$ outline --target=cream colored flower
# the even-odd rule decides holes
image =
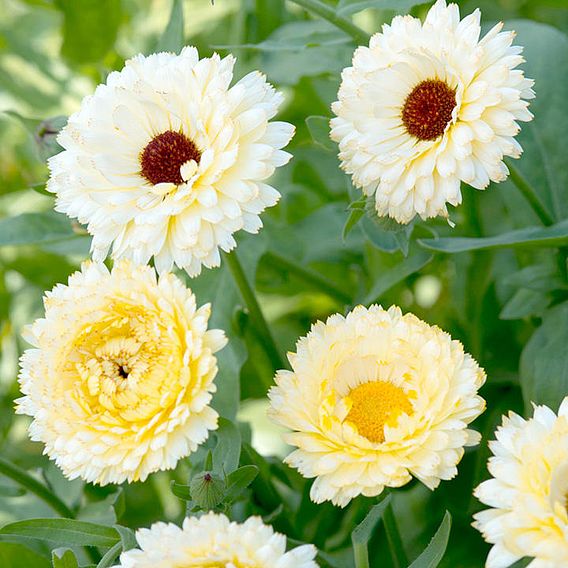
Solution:
[[[490,448],[493,454],[488,463],[489,471],[493,477],[482,483],[475,491],[476,497],[490,508],[474,515],[474,526],[481,531],[486,541],[493,544],[486,563],[486,568],[505,568],[524,557],[533,557],[530,568],[565,568],[568,563],[568,397],[562,402],[557,416],[552,410],[545,406],[535,406],[533,418],[526,420],[511,411],[507,417],[503,417],[502,425],[497,429],[495,441],[490,442]]]
[[[140,55],[128,61],[122,71],[110,73],[106,83],[84,100],[79,111],[72,115],[57,140],[65,150],[49,160],[51,176],[46,189],[57,194],[56,209],[85,224],[93,236],[92,251],[95,260],[104,260],[112,246],[112,258],[124,257],[145,265],[153,256],[159,273],[170,270],[174,264],[196,276],[203,266],[219,266],[220,250],[229,251],[236,246],[233,234],[241,229],[256,234],[262,225],[259,214],[278,201],[280,194],[266,182],[276,168],[288,162],[290,155],[281,150],[293,136],[294,126],[283,122],[270,122],[283,99],[259,72],[251,72],[231,87],[235,59],[231,56],[222,59],[217,55],[199,60],[196,48],[184,48],[180,55],[160,53],[145,57]]]
[[[467,428],[468,424],[483,412],[486,403],[476,393],[485,380],[485,373],[459,343],[437,327],[431,327],[411,314],[403,314],[395,306],[386,311],[375,305],[368,308],[359,306],[345,317],[337,314],[313,325],[309,334],[298,341],[296,354],[288,354],[293,371],[278,371],[275,386],[270,390],[271,416],[276,422],[292,430],[284,439],[296,449],[285,460],[307,478],[315,478],[310,497],[317,503],[329,500],[343,507],[357,495],[376,496],[386,487],[398,487],[408,483],[413,475],[433,490],[440,482],[454,477],[465,446],[477,444],[480,434]]]
[[[531,121],[527,100],[533,98],[532,82],[516,68],[523,60],[520,47],[512,45],[515,32],[502,32],[503,23],[495,25],[480,41],[480,14],[479,9],[460,21],[459,6],[438,0],[429,12],[424,23],[411,16],[399,16],[372,37],[368,47],[359,47],[354,54],[352,66],[344,70],[337,101],[331,106],[337,117],[331,120],[331,136],[339,145],[342,168],[352,176],[354,184],[374,199],[379,216],[389,216],[401,223],[409,223],[417,213],[424,219],[440,215],[448,217],[446,202],[456,206],[461,202],[460,183],[464,182],[478,189],[485,189],[491,181],[500,182],[506,179],[508,172],[503,156],[518,158],[523,151],[515,138],[520,129],[518,121]]]
[[[157,523],[150,528],[137,531],[136,536],[140,548],[122,553],[119,565],[113,568],[172,568],[177,567],[216,568],[318,568],[315,562],[316,548],[311,545],[303,545],[286,552],[286,537],[273,531],[271,527],[263,524],[259,517],[251,517],[242,524],[231,522],[222,514],[209,513],[199,518],[193,517],[185,518],[182,529],[173,524]]]
[[[127,260],[119,262],[110,273],[104,265],[88,262],[69,278],[68,285],[58,285],[44,297],[45,316],[27,328],[24,338],[34,347],[22,354],[19,380],[23,397],[17,400],[17,413],[33,416],[29,432],[31,439],[45,443],[45,451],[70,479],[81,477],[87,481],[102,484],[144,480],[151,472],[174,468],[180,458],[187,456],[208,438],[208,431],[217,428],[217,414],[209,405],[215,387],[213,380],[217,371],[215,353],[227,343],[221,330],[206,330],[211,306],[205,305],[197,309],[194,295],[173,274],[165,273],[157,280],[153,268],[134,266]]]

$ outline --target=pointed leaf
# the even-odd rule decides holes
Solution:
[[[383,500],[372,508],[360,524],[352,532],[351,537],[355,559],[355,564],[356,568],[368,568],[369,564],[368,551],[368,543],[371,538],[373,533],[385,510],[391,501],[391,496],[387,495]]]
[[[217,438],[217,444],[213,452],[213,471],[221,475],[228,475],[238,468],[241,449],[241,437],[240,432],[233,422],[224,418],[220,418],[218,430],[214,431]]]
[[[441,524],[430,542],[426,548],[414,562],[408,568],[436,568],[442,560],[446,550],[451,529],[452,516],[447,510]]]
[[[70,545],[98,546],[109,547],[114,545],[119,539],[119,535],[114,528],[103,525],[70,519],[54,518],[39,518],[15,522],[4,525],[0,530],[0,534],[25,537],[48,541],[69,546]]]
[[[161,52],[168,52],[179,53],[184,46],[184,17],[183,4],[182,0],[173,0],[171,13],[167,26],[160,39],[157,46],[156,51]]]
[[[53,568],[78,568],[79,564],[77,559],[74,553],[71,549],[65,548],[59,548],[52,551],[52,560]]]

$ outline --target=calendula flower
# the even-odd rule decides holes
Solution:
[[[128,61],[122,71],[110,73],[106,83],[97,87],[94,94],[83,100],[80,110],[71,116],[57,140],[65,150],[49,160],[51,176],[46,189],[57,194],[56,209],[85,224],[93,237],[92,252],[94,260],[103,260],[112,248],[112,258],[127,258],[145,265],[152,257],[159,272],[169,271],[174,263],[193,276],[200,272],[201,266],[214,267],[220,264],[220,250],[229,251],[236,246],[233,234],[241,229],[256,234],[262,225],[259,214],[278,201],[280,194],[266,182],[277,167],[286,164],[292,156],[281,150],[293,136],[294,126],[283,122],[270,122],[283,99],[259,72],[251,72],[232,86],[234,58],[214,56],[200,60],[196,48],[187,47],[179,55],[160,53],[145,57],[140,55]]]
[[[271,527],[264,524],[259,517],[252,517],[241,524],[230,522],[226,515],[209,513],[199,518],[193,517],[184,519],[183,529],[173,524],[156,523],[149,529],[141,529],[137,531],[136,536],[140,548],[121,553],[120,564],[113,568],[197,567],[256,568],[318,568],[315,561],[316,549],[311,545],[303,545],[286,552],[286,537],[273,531]]]
[[[375,305],[368,309],[360,305],[345,317],[337,314],[313,325],[309,334],[297,342],[297,352],[288,356],[293,371],[279,371],[276,376],[276,385],[269,392],[272,419],[294,432],[285,435],[285,441],[296,448],[285,461],[307,478],[316,478],[311,489],[311,499],[318,503],[328,500],[343,507],[357,495],[376,496],[386,487],[402,487],[414,476],[431,489],[437,487],[440,481],[454,478],[465,447],[479,442],[479,434],[467,428],[468,424],[483,412],[486,403],[476,394],[485,380],[484,372],[458,341],[452,340],[447,333],[393,307],[387,311]]]
[[[44,297],[45,317],[37,320],[27,328],[24,337],[33,347],[22,354],[19,380],[23,397],[17,400],[17,412],[34,417],[29,430],[31,439],[45,444],[45,451],[70,479],[80,477],[87,481],[102,484],[144,480],[151,472],[174,468],[180,458],[187,456],[206,440],[209,431],[217,427],[217,413],[209,406],[215,387],[213,381],[218,369],[214,353],[226,344],[222,330],[206,330],[211,306],[205,305],[198,309],[194,295],[171,273],[162,274],[158,280],[152,268],[132,265],[130,261],[118,262],[110,273],[104,265],[88,262],[69,278],[68,285],[58,285]]]
[[[474,515],[474,525],[483,535],[486,541],[493,545],[486,562],[486,568],[505,568],[524,557],[533,557],[530,568],[565,568],[568,564],[568,397],[562,402],[557,416],[551,409],[545,406],[535,406],[533,418],[526,420],[511,411],[503,420],[496,432],[496,440],[489,443],[493,455],[487,464],[492,478],[480,484],[475,491],[476,497],[490,508]]]
[[[372,37],[368,47],[359,47],[354,54],[352,66],[344,70],[337,101],[331,106],[337,117],[331,120],[331,136],[339,145],[342,168],[353,177],[353,182],[365,195],[374,196],[376,209],[380,216],[389,216],[401,223],[409,223],[417,214],[424,218],[448,215],[446,204],[457,205],[461,202],[460,183],[464,182],[478,189],[485,189],[491,181],[500,183],[509,175],[503,156],[518,158],[523,150],[515,138],[520,129],[518,122],[532,120],[527,100],[534,97],[533,84],[517,67],[523,60],[521,47],[513,46],[514,32],[502,32],[503,23],[497,24],[480,40],[480,10],[460,20],[459,6],[438,0],[430,10],[424,23],[412,16],[399,16]]]

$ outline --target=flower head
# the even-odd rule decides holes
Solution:
[[[441,481],[455,477],[464,446],[477,444],[480,435],[466,426],[484,411],[485,403],[476,393],[485,380],[485,373],[459,343],[437,327],[431,327],[411,314],[403,315],[398,308],[392,307],[387,311],[376,305],[367,308],[359,306],[345,317],[338,314],[314,325],[307,336],[299,340],[296,353],[288,355],[293,371],[278,371],[275,386],[269,393],[271,404],[270,415],[276,422],[294,431],[284,436],[286,441],[297,448],[286,459],[287,463],[296,468],[307,478],[316,477],[310,496],[316,503],[328,500],[343,507],[357,495],[375,496],[381,493],[385,486],[398,487],[408,483],[413,475],[433,490]]]
[[[448,215],[446,204],[458,205],[461,201],[460,183],[464,182],[478,189],[506,179],[508,172],[503,156],[518,158],[523,150],[515,139],[520,129],[518,122],[532,120],[527,100],[534,97],[531,81],[517,67],[523,60],[520,47],[512,45],[515,32],[501,32],[503,24],[497,24],[480,40],[480,10],[460,20],[459,6],[438,0],[429,12],[424,23],[411,16],[398,16],[370,39],[369,47],[359,47],[354,54],[352,67],[344,69],[337,102],[331,106],[337,117],[331,120],[331,136],[339,145],[342,166],[365,195],[374,196],[376,209],[380,216],[389,216],[401,223],[409,223],[416,214],[424,218]]]
[[[286,539],[284,535],[274,532],[271,527],[263,524],[259,517],[251,517],[242,524],[231,522],[222,514],[209,513],[199,518],[193,517],[184,519],[183,529],[173,524],[156,523],[150,528],[137,531],[136,536],[140,549],[135,549],[122,553],[119,565],[113,568],[146,568],[184,566],[206,567],[287,568],[317,568],[315,561],[316,549],[311,545],[303,545],[286,552]]]
[[[31,439],[45,443],[45,451],[69,478],[81,477],[87,481],[103,484],[142,480],[155,471],[174,468],[180,458],[187,456],[206,440],[209,431],[217,427],[217,413],[209,406],[215,387],[213,380],[217,371],[215,353],[227,342],[221,330],[206,330],[211,306],[205,305],[197,309],[194,295],[172,274],[164,274],[157,280],[153,268],[134,266],[127,260],[118,262],[110,273],[104,265],[88,262],[69,278],[68,285],[57,285],[44,299],[45,317],[37,320],[26,331],[24,337],[33,347],[23,353],[19,379],[23,397],[17,400],[17,412],[33,416],[30,432]]]
[[[72,115],[57,140],[65,150],[49,160],[51,176],[46,189],[57,194],[56,209],[85,224],[93,236],[92,251],[95,260],[104,260],[111,247],[114,259],[124,257],[145,265],[153,256],[159,272],[170,270],[174,263],[192,275],[199,274],[202,265],[212,267],[220,264],[220,250],[229,251],[235,247],[234,233],[241,229],[256,234],[262,225],[259,214],[277,202],[280,194],[265,182],[277,167],[289,162],[290,155],[281,150],[291,139],[295,128],[285,122],[270,122],[283,99],[259,72],[251,72],[231,87],[235,59],[231,56],[222,59],[217,55],[199,60],[196,48],[184,48],[180,55],[161,53],[145,57],[140,55],[128,61],[122,71],[111,73],[105,84],[99,86],[93,95],[85,98],[79,111]]]
[[[526,420],[512,412],[504,418],[496,433],[496,440],[489,443],[492,453],[488,465],[492,478],[480,484],[475,491],[476,497],[490,508],[474,515],[474,526],[481,531],[486,541],[493,544],[486,563],[487,568],[504,568],[524,557],[533,557],[530,568],[563,568],[568,565],[568,397],[562,402],[557,416],[552,410],[545,406],[535,406],[533,418]]]

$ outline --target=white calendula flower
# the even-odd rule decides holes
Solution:
[[[532,557],[529,568],[565,568],[568,564],[568,396],[562,403],[557,415],[547,406],[535,406],[533,417],[527,420],[512,412],[504,418],[496,433],[496,440],[489,443],[493,455],[489,460],[488,467],[492,478],[480,484],[475,491],[476,497],[490,508],[474,515],[474,525],[493,546],[486,562],[486,568],[506,568],[524,557]]]
[[[378,215],[391,217],[401,223],[409,223],[417,214],[424,218],[448,215],[446,204],[457,205],[461,202],[460,183],[464,182],[478,189],[485,189],[491,182],[501,182],[509,175],[503,156],[518,158],[523,150],[515,139],[520,129],[518,122],[532,120],[527,100],[534,97],[532,83],[517,67],[523,60],[521,47],[513,46],[514,32],[502,32],[503,23],[497,24],[480,40],[480,10],[460,20],[459,6],[438,0],[430,10],[424,23],[412,16],[398,16],[370,39],[369,47],[359,47],[354,54],[352,67],[344,69],[337,102],[331,106],[337,117],[331,120],[331,136],[339,145],[342,168],[352,176],[354,184],[374,199]]]
[[[98,86],[94,94],[85,98],[79,111],[72,115],[57,139],[64,151],[49,160],[51,175],[46,189],[57,194],[56,209],[85,224],[93,237],[92,252],[95,260],[103,260],[112,248],[112,258],[128,258],[143,265],[153,257],[159,273],[170,270],[174,264],[197,276],[202,266],[211,267],[220,265],[220,250],[229,251],[235,247],[234,233],[241,229],[256,234],[262,225],[259,214],[278,201],[280,194],[266,182],[278,166],[286,164],[292,156],[281,150],[293,136],[294,126],[283,122],[271,122],[283,100],[260,72],[252,72],[231,86],[235,60],[231,55],[222,59],[217,55],[200,60],[196,48],[187,47],[179,55],[160,53],[145,57],[140,55],[128,61],[123,70],[109,74],[106,84]]]
[[[151,472],[174,468],[179,459],[188,455],[207,439],[209,430],[216,429],[218,414],[209,406],[215,387],[213,381],[218,369],[214,353],[225,345],[226,339],[222,330],[206,330],[211,306],[196,307],[195,295],[176,277],[168,272],[157,279],[153,268],[132,265],[130,261],[119,261],[111,272],[102,264],[88,262],[69,278],[68,285],[58,285],[44,297],[45,317],[37,320],[27,328],[24,337],[33,346],[22,355],[19,380],[23,397],[17,400],[17,412],[34,417],[29,430],[31,439],[45,444],[45,451],[70,479],[80,477],[87,481],[102,484],[144,480]]]
[[[259,517],[253,517],[240,524],[230,521],[225,515],[210,513],[199,518],[193,517],[185,519],[182,528],[170,523],[156,523],[149,529],[141,529],[137,531],[136,536],[140,548],[121,553],[120,564],[113,568],[162,568],[187,567],[206,568],[318,568],[315,561],[316,549],[311,545],[302,545],[286,552],[286,537],[273,531],[271,527],[264,524]]]
[[[296,354],[288,354],[293,371],[278,371],[275,386],[270,391],[271,408],[269,414],[276,422],[292,430],[284,439],[296,448],[285,460],[307,478],[316,478],[311,490],[311,499],[318,503],[328,500],[343,507],[358,495],[377,496],[386,487],[402,487],[414,476],[432,489],[455,476],[466,446],[477,444],[480,436],[467,425],[484,411],[485,403],[477,394],[485,379],[485,373],[460,343],[438,328],[430,326],[412,314],[403,314],[396,306],[387,310],[375,305],[368,308],[359,306],[345,317],[337,314],[313,325],[309,334],[298,341]]]

